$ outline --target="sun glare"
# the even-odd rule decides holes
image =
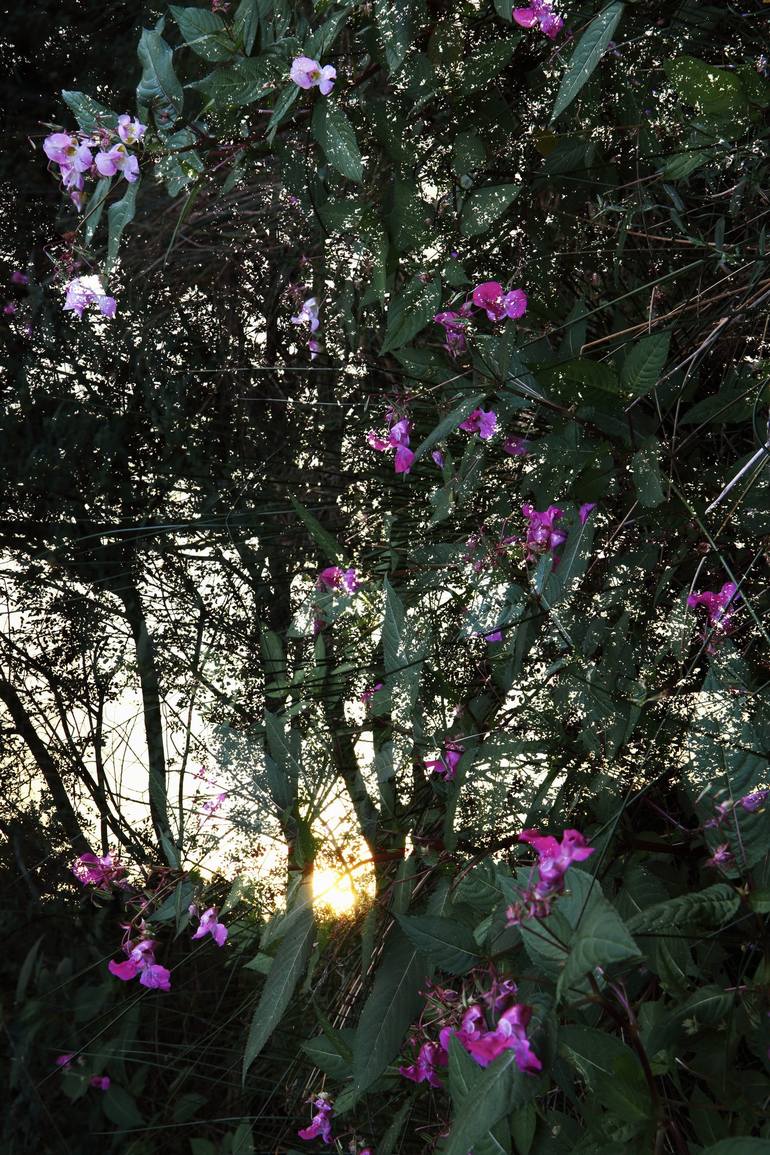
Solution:
[[[318,908],[326,908],[339,915],[346,914],[353,910],[357,901],[366,890],[365,880],[361,880],[362,886],[355,886],[350,874],[340,872],[331,868],[315,868],[313,876],[313,892],[314,906]]]

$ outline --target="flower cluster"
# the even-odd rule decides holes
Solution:
[[[441,776],[446,783],[455,779],[457,767],[464,751],[464,745],[453,741],[445,741],[442,753],[438,759],[425,761],[426,769]]]
[[[466,300],[458,310],[449,309],[441,311],[434,316],[434,322],[443,328],[445,336],[444,347],[449,355],[455,358],[467,349],[467,327],[473,315],[474,307],[485,312],[489,320],[496,323],[508,318],[517,319],[524,315],[528,305],[527,294],[521,289],[505,291],[499,281],[482,282],[473,290],[470,302]]]
[[[150,989],[170,990],[170,971],[156,962],[155,955],[156,941],[145,936],[135,940],[127,939],[124,943],[123,949],[127,956],[125,961],[117,962],[111,959],[107,966],[111,974],[123,981],[132,981],[138,974],[140,984]]]
[[[76,859],[71,868],[73,874],[82,885],[93,885],[99,887],[107,887],[123,878],[126,872],[124,866],[111,854],[97,856],[89,852],[81,855]]]
[[[554,553],[566,540],[568,534],[554,524],[563,517],[564,511],[559,507],[549,506],[547,510],[539,512],[530,503],[524,503],[521,508],[522,513],[529,523],[525,540],[527,560],[533,560],[537,555],[549,551]],[[582,526],[597,503],[585,503],[580,506],[578,516]]]
[[[716,804],[714,817],[704,822],[704,829],[711,829],[720,828],[730,815],[739,807],[746,813],[753,813],[759,810],[770,796],[770,789],[761,789],[743,796],[736,802],[729,800]]]
[[[519,902],[511,905],[506,912],[508,925],[517,925],[526,919],[547,917],[550,912],[552,899],[564,891],[564,875],[573,863],[585,860],[593,854],[595,848],[588,847],[582,834],[574,829],[565,829],[560,843],[554,836],[543,836],[533,829],[526,829],[520,835],[518,840],[533,846],[538,855],[538,861],[532,872],[530,883]]]
[[[319,1137],[329,1146],[333,1140],[331,1118],[333,1114],[333,1101],[324,1093],[320,1093],[311,1102],[316,1112],[308,1127],[298,1131],[298,1136],[304,1140],[311,1141]]]
[[[146,126],[126,114],[118,118],[116,128],[112,130],[100,126],[92,132],[65,133],[61,132],[50,134],[43,140],[43,150],[50,162],[58,167],[60,180],[78,210],[83,208],[86,176],[101,177],[111,177],[121,173],[130,184],[139,179],[139,163],[135,154],[129,152],[129,148],[139,144],[146,131]]]
[[[556,39],[564,25],[564,20],[555,13],[549,0],[531,0],[530,6],[522,8],[514,8],[512,14],[514,21],[521,27],[529,29],[539,25],[541,31],[552,40]]]
[[[381,437],[371,430],[367,435],[367,441],[372,448],[379,452],[385,452],[395,448],[394,463],[395,472],[399,474],[409,474],[416,455],[409,447],[412,428],[412,422],[406,417],[398,419],[394,409],[389,409],[386,415],[388,430],[385,436]]]
[[[305,56],[298,56],[293,60],[290,70],[290,78],[300,89],[307,90],[317,86],[322,95],[327,95],[332,91],[336,78],[336,69],[330,65],[323,66],[317,61]]]

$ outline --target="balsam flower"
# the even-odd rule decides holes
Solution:
[[[334,566],[326,568],[320,572],[316,581],[316,588],[325,592],[341,592],[353,595],[361,586],[355,568],[350,568],[343,571],[340,567]]]
[[[508,437],[503,444],[503,449],[505,453],[511,456],[526,456],[529,452],[529,442],[520,437]]]
[[[732,611],[728,612],[729,607],[740,597],[736,583],[729,582],[724,584],[719,593],[707,591],[699,594],[692,594],[687,597],[687,606],[691,608],[702,606],[707,609],[709,625],[713,628],[724,633],[729,632]]]
[[[97,153],[94,164],[99,174],[103,177],[111,177],[120,172],[130,184],[139,179],[139,165],[136,156],[128,152],[125,144],[119,143],[113,146],[106,152],[101,151]]]
[[[549,506],[547,510],[539,513],[531,504],[525,503],[521,508],[522,513],[529,522],[526,538],[528,556],[531,557],[538,553],[555,550],[566,541],[567,534],[561,530],[556,528],[554,523],[563,516],[563,510],[555,506]]]
[[[489,440],[495,433],[497,426],[497,415],[491,410],[487,412],[478,407],[459,425],[459,429],[471,433],[478,433],[480,440]]]
[[[430,1086],[438,1088],[444,1086],[436,1071],[437,1066],[446,1066],[448,1061],[447,1051],[437,1043],[427,1042],[420,1047],[415,1063],[399,1067],[399,1073],[404,1077],[416,1083],[427,1082]]]
[[[28,286],[30,277],[19,270],[13,270],[10,277],[10,282],[15,285],[20,286]]]
[[[75,1056],[74,1053],[66,1053],[58,1056],[55,1060],[55,1064],[57,1067],[64,1068],[69,1066],[72,1062]]]
[[[200,917],[200,925],[196,931],[192,936],[192,940],[198,940],[203,938],[206,934],[210,934],[212,938],[219,947],[223,946],[228,937],[229,931],[227,927],[219,922],[216,907],[210,907]]]
[[[170,990],[170,971],[156,962],[154,952],[157,943],[151,939],[142,939],[135,943],[127,943],[124,949],[129,957],[123,962],[110,961],[107,966],[111,974],[123,981],[130,981],[139,975],[140,984],[150,989]]]
[[[537,869],[539,877],[533,892],[536,899],[547,898],[564,890],[564,876],[568,868],[575,862],[584,861],[594,853],[594,849],[587,845],[584,837],[579,831],[572,829],[564,830],[561,843],[553,836],[543,836],[533,829],[526,829],[520,835],[518,840],[533,846],[538,855]]]
[[[519,26],[528,29],[539,25],[541,31],[552,40],[556,38],[564,25],[564,20],[555,13],[549,0],[532,0],[527,8],[515,8],[512,13],[513,19]]]
[[[73,311],[81,319],[84,312],[89,305],[96,304],[103,316],[110,318],[114,317],[116,310],[116,299],[106,294],[98,276],[94,275],[88,275],[75,278],[68,282],[65,288],[66,294],[64,306],[64,311]]]
[[[362,704],[368,707],[371,705],[375,693],[384,688],[384,684],[381,682],[376,682],[373,686],[364,690],[360,697],[360,700]]]
[[[464,751],[464,747],[459,743],[447,741],[440,757],[435,760],[425,760],[426,769],[443,777],[445,782],[451,781],[455,778],[457,767]]]
[[[105,1075],[101,1076],[95,1075],[90,1078],[89,1082],[89,1086],[97,1088],[104,1092],[108,1090],[111,1084],[111,1080],[109,1076]]]
[[[87,144],[81,142],[75,134],[55,133],[46,137],[43,142],[43,150],[47,158],[64,170],[73,170],[79,173],[87,172],[92,167],[93,159],[91,151]]]
[[[290,71],[290,79],[299,87],[305,91],[317,86],[323,95],[327,95],[332,91],[336,77],[336,69],[330,65],[323,66],[317,61],[305,56],[299,56],[293,60]]]
[[[472,1005],[464,1014],[460,1029],[454,1030],[445,1028],[441,1033],[442,1042],[446,1047],[452,1034],[481,1067],[485,1067],[507,1050],[513,1050],[515,1062],[521,1071],[528,1073],[536,1073],[542,1069],[542,1064],[532,1050],[526,1031],[533,1010],[524,1004],[515,1004],[500,1014],[496,1026],[492,1029],[487,1029],[484,1014],[480,1006]]]
[[[739,801],[739,805],[747,812],[754,812],[762,806],[770,794],[769,790],[765,789],[754,792],[742,797]]]
[[[146,131],[146,126],[141,123],[138,119],[132,118],[127,114],[123,114],[118,118],[117,125],[117,132],[120,139],[123,143],[130,146],[138,144],[143,137]]]
[[[444,329],[445,338],[444,347],[450,356],[454,358],[463,353],[467,349],[466,328],[470,314],[470,308],[467,304],[462,306],[459,312],[452,310],[445,310],[438,313],[433,318],[434,322]]]
[[[406,474],[410,472],[415,456],[410,447],[411,423],[406,417],[391,424],[386,438],[381,438],[371,430],[367,435],[367,441],[372,448],[379,452],[385,452],[391,448],[395,448],[394,465],[395,473]]]
[[[333,1105],[326,1095],[321,1094],[312,1101],[313,1105],[316,1109],[316,1113],[313,1117],[309,1126],[298,1131],[298,1136],[304,1140],[310,1141],[320,1137],[325,1144],[329,1145],[333,1142],[331,1119],[333,1112]]]
[[[315,297],[310,297],[304,301],[299,312],[290,318],[291,323],[298,326],[308,326],[311,333],[315,333],[320,326],[320,322],[318,314],[318,305]]]
[[[108,886],[125,875],[125,869],[119,861],[110,854],[99,857],[89,852],[81,855],[76,859],[71,868],[73,874],[82,885]]]
[[[495,281],[481,283],[475,288],[472,295],[473,303],[477,308],[484,309],[490,321],[498,322],[506,318],[518,319],[527,311],[528,302],[526,294],[521,288],[505,292],[501,284]]]

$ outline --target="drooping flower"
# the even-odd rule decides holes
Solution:
[[[743,796],[739,801],[739,805],[747,812],[755,812],[766,800],[770,794],[770,790],[764,789]]]
[[[58,1056],[55,1060],[55,1064],[57,1067],[64,1068],[69,1066],[72,1062],[74,1058],[74,1053],[66,1053]]]
[[[394,414],[390,413],[389,418],[389,429],[386,437],[382,438],[372,431],[367,434],[367,441],[372,448],[379,452],[386,452],[391,448],[395,448],[394,465],[395,472],[401,474],[409,474],[416,455],[410,448],[411,423],[406,417],[393,422]]]
[[[448,310],[441,311],[434,316],[433,321],[443,327],[445,336],[444,349],[454,358],[463,353],[467,349],[466,328],[470,314],[470,306],[466,304],[461,307],[460,311]]]
[[[555,528],[554,522],[563,516],[563,510],[555,506],[549,506],[547,510],[539,513],[532,505],[527,503],[521,506],[522,513],[529,522],[526,538],[528,557],[548,550],[553,551],[566,541],[567,534],[561,530]]]
[[[399,1073],[404,1077],[416,1083],[426,1082],[433,1087],[442,1087],[443,1083],[436,1071],[436,1066],[446,1066],[448,1060],[447,1051],[439,1044],[432,1042],[426,1042],[420,1047],[415,1063],[399,1067]]]
[[[343,570],[336,566],[326,568],[320,572],[316,581],[316,588],[328,592],[340,591],[350,594],[355,593],[360,587],[360,582],[354,568]]]
[[[730,629],[730,621],[733,611],[728,608],[740,597],[736,583],[729,582],[724,584],[719,593],[707,591],[699,594],[690,594],[687,598],[687,605],[691,608],[702,606],[707,609],[709,625],[714,629],[723,633],[728,633]]]
[[[526,293],[521,289],[505,292],[501,284],[495,281],[481,283],[473,291],[472,298],[475,306],[485,310],[488,318],[495,323],[507,318],[517,319],[524,315],[527,309],[528,302]]]
[[[480,440],[489,440],[495,433],[497,426],[497,417],[494,411],[485,411],[478,407],[459,425],[459,429],[471,433],[478,433]]]
[[[705,865],[711,867],[715,868],[730,867],[734,862],[734,858],[729,846],[726,842],[716,847],[711,857],[706,861]]]
[[[191,936],[193,940],[202,939],[206,934],[210,934],[212,938],[220,948],[223,946],[228,937],[229,931],[227,927],[219,922],[216,907],[210,907],[200,916],[200,924],[196,932]]]
[[[170,990],[170,971],[156,962],[154,952],[157,942],[151,939],[141,939],[135,942],[127,942],[124,948],[128,958],[120,963],[110,959],[108,966],[109,972],[122,981],[130,981],[139,975],[140,984],[150,989]]]
[[[81,855],[76,859],[71,868],[73,874],[82,885],[108,886],[113,882],[125,875],[125,869],[113,855],[109,854],[100,857],[88,852]]]
[[[431,457],[434,462],[438,468],[443,469],[445,464],[445,458],[443,453],[439,450],[433,450],[431,453]]]
[[[596,507],[596,503],[583,503],[579,508],[578,514],[581,525],[585,523],[590,514]]]
[[[73,311],[80,319],[88,306],[95,302],[103,316],[110,318],[114,317],[116,310],[116,299],[106,294],[103,289],[102,283],[97,275],[88,275],[74,278],[65,285],[66,295],[64,306],[64,311]]]
[[[290,79],[303,90],[308,90],[317,85],[322,95],[328,95],[332,90],[336,77],[336,69],[330,65],[323,66],[317,61],[305,56],[299,56],[293,60],[290,71]]]
[[[136,156],[128,152],[125,143],[116,143],[106,152],[102,151],[98,152],[95,158],[95,166],[99,174],[103,177],[111,177],[120,172],[130,184],[139,179],[139,165]]]
[[[290,318],[291,323],[298,326],[308,326],[311,333],[315,333],[318,329],[320,325],[318,313],[318,304],[315,297],[310,297],[304,301],[299,312]]]
[[[117,125],[117,133],[123,143],[130,146],[138,144],[143,137],[146,131],[146,126],[141,123],[138,119],[132,118],[127,114],[123,114],[118,118]]]
[[[309,1126],[298,1131],[298,1136],[304,1140],[310,1141],[320,1136],[325,1144],[329,1145],[333,1142],[331,1119],[333,1112],[333,1103],[323,1092],[311,1101],[316,1110]]]
[[[446,741],[441,756],[435,760],[425,760],[426,769],[443,777],[445,782],[452,781],[455,777],[458,764],[465,748],[459,743],[451,741]]]
[[[101,1076],[95,1075],[89,1079],[89,1086],[97,1088],[104,1092],[109,1089],[111,1082],[110,1077],[106,1075]]]
[[[514,8],[512,14],[514,21],[521,27],[529,29],[538,24],[541,31],[551,39],[555,39],[563,27],[564,23],[563,19],[556,14],[549,0],[531,0],[530,6],[523,8]]]

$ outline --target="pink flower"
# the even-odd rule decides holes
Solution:
[[[587,846],[584,837],[579,831],[572,829],[564,830],[561,843],[552,836],[543,836],[533,829],[526,829],[520,835],[518,840],[534,846],[539,858],[537,866],[539,877],[533,891],[534,899],[544,899],[561,892],[564,887],[564,875],[569,867],[575,862],[584,861],[594,853],[594,848]]]
[[[532,1050],[526,1034],[526,1028],[531,1018],[532,1009],[522,1004],[515,1004],[500,1015],[494,1030],[487,1029],[482,1009],[477,1005],[471,1006],[465,1013],[459,1031],[446,1028],[441,1032],[442,1043],[447,1046],[450,1035],[455,1036],[464,1048],[483,1068],[507,1050],[513,1050],[516,1064],[523,1072],[534,1073],[542,1069],[542,1064]]]
[[[529,556],[548,550],[553,551],[563,544],[566,539],[566,533],[554,527],[555,520],[562,518],[563,510],[555,506],[551,506],[545,511],[537,512],[531,504],[524,504],[521,508],[523,516],[529,521],[526,539],[526,543]]]
[[[526,440],[519,437],[508,437],[503,444],[503,449],[506,454],[513,456],[523,456],[528,454],[529,450],[529,444]]]
[[[710,867],[719,868],[733,865],[734,859],[728,844],[725,843],[718,846],[714,851],[712,856],[706,861],[705,865]]]
[[[316,581],[316,588],[328,592],[340,591],[350,594],[355,593],[360,587],[360,582],[357,576],[355,569],[351,568],[344,571],[336,566],[325,568],[320,572]]]
[[[319,62],[305,56],[298,56],[292,63],[290,71],[290,79],[302,89],[308,90],[317,85],[321,93],[327,96],[332,90],[336,77],[336,69],[330,65],[322,66]]]
[[[227,791],[222,791],[213,798],[206,801],[201,808],[204,814],[209,815],[216,813],[227,799],[228,795]]]
[[[465,748],[459,743],[448,741],[444,744],[443,754],[436,760],[425,760],[426,769],[443,777],[445,782],[452,781],[455,777],[458,764]]]
[[[474,289],[472,296],[474,306],[485,310],[489,319],[494,322],[499,322],[507,317],[517,319],[525,314],[528,303],[526,293],[520,289],[504,292],[502,285],[494,281],[482,283]]]
[[[135,182],[139,177],[139,166],[137,158],[127,151],[125,144],[119,142],[106,152],[101,151],[96,155],[95,162],[96,169],[102,177],[111,177],[120,171],[129,183]]]
[[[465,328],[468,321],[469,309],[466,305],[458,312],[449,309],[438,313],[434,316],[434,322],[443,327],[445,335],[445,350],[454,358],[466,351],[467,345]]]
[[[459,425],[459,429],[472,433],[478,433],[480,440],[489,440],[494,434],[497,427],[497,417],[494,411],[485,412],[482,408],[477,408]]]
[[[584,503],[579,508],[578,516],[581,524],[585,524],[589,515],[596,507],[596,503]]]
[[[197,930],[192,936],[193,940],[202,939],[206,934],[210,934],[212,938],[220,948],[223,946],[228,937],[229,932],[228,928],[219,922],[216,907],[210,907],[201,915],[200,924]]]
[[[125,874],[125,868],[110,854],[99,857],[91,853],[85,853],[77,858],[71,868],[72,872],[81,884],[85,885],[108,886]]]
[[[384,452],[395,447],[394,466],[396,473],[405,474],[410,472],[415,456],[409,447],[411,430],[411,422],[406,418],[393,422],[391,412],[390,416],[390,427],[386,438],[381,438],[371,430],[367,435],[367,441],[372,448],[379,452]]]
[[[555,14],[549,0],[531,0],[530,6],[525,8],[515,8],[512,13],[514,21],[522,27],[528,29],[538,25],[543,33],[551,39],[555,39],[563,27],[564,23],[563,19]]]
[[[303,303],[299,313],[289,318],[292,324],[300,326],[305,325],[309,326],[311,334],[316,332],[321,324],[318,315],[318,305],[315,297],[310,297]]]
[[[18,270],[13,270],[10,277],[10,282],[15,285],[24,286],[28,285],[30,280],[29,276]]]
[[[7,302],[3,308],[3,314],[7,316],[13,316],[17,311],[17,305],[13,302]]]
[[[114,298],[104,293],[100,279],[96,274],[74,278],[65,285],[66,295],[64,306],[64,311],[73,311],[80,319],[87,307],[93,303],[97,305],[103,316],[110,318],[114,317],[116,310],[116,302]]]
[[[408,1066],[399,1066],[399,1073],[406,1078],[416,1083],[426,1081],[430,1086],[437,1087],[444,1086],[436,1071],[436,1065],[446,1066],[448,1061],[447,1051],[441,1045],[431,1042],[426,1042],[420,1047],[416,1062]]]
[[[146,131],[146,126],[141,123],[138,119],[133,119],[127,114],[123,114],[118,118],[117,125],[117,133],[123,143],[130,146],[135,145],[142,139]]]
[[[62,1068],[69,1066],[74,1058],[74,1053],[66,1053],[58,1056],[55,1060],[55,1066]]]
[[[108,971],[122,981],[130,981],[138,975],[140,984],[150,989],[170,990],[170,971],[156,962],[154,952],[157,943],[151,939],[141,939],[137,942],[126,944],[124,948],[129,958],[122,962],[108,961]]]
[[[333,1112],[333,1105],[326,1095],[321,1094],[312,1101],[316,1111],[308,1127],[298,1131],[298,1136],[304,1140],[310,1141],[320,1136],[325,1144],[330,1145],[333,1140],[332,1136],[331,1119]]]
[[[310,338],[307,342],[307,347],[309,351],[310,359],[313,362],[322,348],[321,344],[317,340]]]
[[[89,1083],[90,1087],[96,1087],[104,1092],[109,1089],[111,1082],[110,1077],[106,1075],[102,1076],[95,1075],[90,1078]]]
[[[93,162],[92,153],[86,144],[81,142],[76,135],[64,133],[54,133],[45,138],[43,142],[43,150],[48,159],[63,168],[72,169],[81,173],[89,170]]]
[[[709,625],[723,633],[729,632],[732,612],[727,612],[730,605],[740,597],[736,584],[729,582],[724,584],[718,593],[706,591],[699,594],[692,594],[687,597],[687,605],[692,608],[704,605],[708,612]]]
[[[445,460],[443,452],[439,450],[434,450],[431,454],[432,459],[439,469],[443,469],[445,464]]]

